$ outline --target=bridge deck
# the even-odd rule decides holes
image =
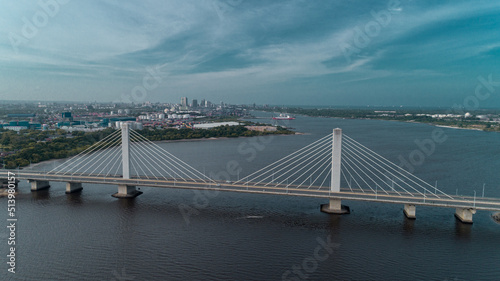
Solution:
[[[442,195],[438,196],[432,193],[423,195],[416,193],[409,193],[399,194],[395,192],[380,192],[376,193],[370,192],[353,191],[343,188],[340,192],[332,193],[328,190],[323,190],[313,186],[309,189],[283,185],[273,186],[247,184],[240,184],[221,182],[210,182],[190,181],[173,179],[169,180],[161,179],[142,179],[138,178],[126,179],[119,177],[105,177],[101,175],[58,175],[23,171],[15,174],[17,179],[63,182],[74,182],[96,184],[102,184],[123,185],[189,189],[206,190],[214,190],[236,192],[281,195],[323,198],[337,198],[347,200],[365,201],[398,204],[410,204],[424,206],[428,206],[452,208],[470,208],[481,210],[500,211],[500,199],[496,198],[492,198],[456,196],[447,197]],[[7,177],[7,171],[0,171],[0,177]]]

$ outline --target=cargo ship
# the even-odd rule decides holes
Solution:
[[[280,114],[280,115],[276,117],[272,117],[273,120],[293,120],[296,118],[294,117],[293,117],[287,114]]]

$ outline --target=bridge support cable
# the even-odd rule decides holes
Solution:
[[[136,173],[136,175],[142,175],[146,177],[148,179],[150,179],[148,174],[145,172],[143,167],[144,165],[139,164],[137,159],[139,159],[139,161],[142,161],[141,158],[135,155],[135,151],[133,149],[131,152],[131,165],[134,170]],[[139,173],[137,169],[137,168],[142,171],[142,174]]]
[[[162,160],[168,160],[168,164],[170,164],[176,169],[187,176],[190,175],[189,178],[194,181],[201,181],[206,183],[209,182],[214,182],[214,181],[197,170],[190,165],[180,159],[164,149],[155,143],[149,140],[134,130],[131,130],[132,135],[133,135],[146,144],[151,145],[152,151],[157,152],[159,157],[160,155],[167,158]],[[177,164],[177,166],[174,165]]]
[[[149,175],[153,177],[157,180],[159,179],[157,175],[161,175],[161,171],[160,173],[157,169],[157,173],[153,172],[150,167],[151,163],[159,162],[153,160],[149,157],[147,152],[143,152],[143,148],[141,147],[141,143],[131,132],[130,137],[132,141],[131,144],[130,154],[131,152],[131,165],[136,172],[136,177],[141,178],[139,177],[144,176],[148,179],[150,179]],[[142,172],[140,175],[137,171],[136,164]],[[149,159],[145,159],[147,155]],[[165,176],[164,179],[168,179]],[[143,170],[146,169],[147,171]]]
[[[320,190],[323,186],[323,185],[329,177],[331,177],[332,170],[330,169],[332,168],[328,169],[328,173],[326,175],[323,179],[323,180],[320,185],[319,185],[317,190]]]
[[[85,153],[81,154],[77,157],[73,157],[59,165],[60,169],[53,168],[49,173],[64,175],[74,175],[81,171],[85,169],[89,169],[98,163],[100,163],[99,159],[101,159],[110,153],[112,153],[113,148],[116,148],[120,143],[119,134],[114,134],[113,137],[102,141],[95,144]]]
[[[394,184],[395,185],[402,189],[406,193],[411,196],[415,196],[405,188],[399,183],[401,183],[409,188],[422,195],[424,194],[419,190],[402,179],[384,167],[380,165],[380,161],[367,156],[367,155],[364,151],[360,151],[348,141],[346,141],[346,150],[357,156],[361,160],[368,165],[378,173],[385,177],[385,180],[378,178],[393,191],[401,195],[395,188]],[[384,171],[381,171],[370,164],[372,163]],[[391,181],[392,186],[386,181],[387,180]],[[398,182],[395,181],[397,178]],[[372,173],[376,175],[373,171]]]
[[[120,146],[120,140],[118,139],[113,142],[114,143],[110,143],[106,146],[103,146],[101,149],[90,155],[84,159],[86,161],[80,161],[77,170],[69,170],[63,173],[63,175],[70,173],[71,175],[80,174],[86,174],[92,167],[97,166],[96,168],[100,166],[113,154],[114,150],[120,149],[119,144]]]
[[[144,172],[143,174],[139,174],[135,175],[139,178],[143,177],[144,175],[147,179],[151,179],[148,177],[151,176],[157,180],[159,180],[159,177],[164,179],[167,180],[168,178],[164,176],[162,176],[162,172],[161,172],[157,169],[156,169],[155,165],[152,165],[153,169],[157,172],[155,172],[150,168],[151,164],[152,163],[156,163],[157,161],[152,160],[146,153],[142,153],[140,149],[136,146],[131,148],[131,158],[133,158],[136,162],[140,162],[140,164],[139,164],[141,168]],[[145,169],[146,171],[143,170]]]
[[[348,180],[344,172],[343,171],[342,169],[341,172],[341,177],[342,175],[347,184],[351,192],[353,192],[352,186],[350,185],[353,184],[349,181]]]
[[[106,175],[106,176],[110,174],[114,166],[118,162],[120,165],[121,161],[121,151],[118,147],[114,153],[114,154],[110,160],[108,161],[107,162],[105,166],[103,166],[102,170],[104,171],[108,171],[108,173]],[[116,173],[115,174],[116,176]]]
[[[283,177],[288,174],[288,177],[284,178],[278,183],[274,186],[278,186],[286,181],[288,181],[291,179],[298,173],[312,164],[317,163],[326,157],[328,157],[328,154],[331,154],[329,150],[329,144],[327,143],[321,147],[309,153],[289,164],[276,172],[280,173],[284,169],[288,169],[277,178],[276,179]],[[287,182],[287,187],[304,175],[306,173],[302,173],[302,174],[298,176],[291,182]],[[266,183],[265,186],[266,186],[270,183]],[[293,165],[292,169],[289,167]]]
[[[318,186],[317,190],[320,190],[326,180],[330,177],[331,171],[331,157],[327,159],[327,162],[326,162],[322,165],[323,169],[314,180],[313,179],[308,187],[309,190],[317,182],[321,181],[321,182]],[[325,176],[322,175],[326,174],[325,175]],[[323,179],[323,181],[320,180]]]
[[[351,180],[355,180],[354,181],[360,190],[364,193],[366,192],[364,190],[354,176],[351,173],[350,169],[355,173],[360,177],[356,170],[354,170],[350,164],[343,159],[342,160],[342,171],[344,171],[348,173],[350,177]],[[351,183],[349,186],[352,188]],[[347,183],[347,179],[345,179],[346,181]],[[367,187],[371,188],[370,186]]]
[[[251,183],[255,185],[264,181],[272,177],[276,173],[278,173],[289,167],[294,163],[296,163],[308,155],[311,151],[315,151],[319,146],[320,148],[327,147],[331,141],[332,133],[296,151],[291,154],[284,157],[245,177],[233,183],[235,184],[242,183]],[[280,178],[284,175],[279,175]]]
[[[265,172],[259,176],[261,176],[261,181],[258,181],[258,177],[251,181],[255,182],[254,186],[266,181],[275,174],[278,173],[278,177],[273,179],[276,180],[283,179],[276,186],[280,185],[284,182],[289,180],[292,175],[297,173],[297,172],[302,169],[297,167],[305,166],[309,165],[313,161],[310,160],[323,151],[328,149],[328,141],[327,141],[320,145],[318,144],[319,147],[311,147],[310,149],[306,150],[292,158],[290,158],[279,164],[278,164],[269,171]],[[280,167],[280,169],[274,170]]]
[[[397,192],[394,185],[400,187],[403,191],[409,195],[414,196],[414,195],[402,186],[405,185],[408,187],[423,196],[422,192],[396,175],[379,164],[380,162],[375,159],[368,157],[365,153],[358,150],[350,144],[351,143],[346,142],[346,149],[355,154],[361,159],[368,165],[386,178],[386,180],[390,180],[393,186],[390,186],[385,180],[384,182],[392,191]],[[372,163],[384,171],[381,171],[371,165],[370,163]],[[397,183],[395,180],[393,179],[397,179]],[[398,183],[404,184],[402,185]]]
[[[101,170],[105,172],[108,168],[109,164],[113,163],[120,160],[121,150],[119,147],[115,147],[117,148],[112,148],[114,151],[107,157],[89,173],[90,175],[94,174],[97,170],[98,168],[102,166]],[[111,159],[108,158],[111,157]],[[112,167],[111,165],[110,169]],[[101,173],[96,173],[99,174]]]
[[[147,146],[131,133],[131,141],[132,139],[131,148],[131,153],[133,150],[133,157],[141,162],[142,165],[149,173],[152,176],[156,179],[162,178],[168,181],[168,178],[162,174],[171,175],[163,168],[162,164],[163,164],[161,160],[157,158],[155,154],[151,152]],[[158,166],[162,171],[163,169],[163,173],[157,168]]]
[[[137,169],[137,160],[136,162],[134,158],[133,160],[133,155],[131,150],[130,152],[131,157],[130,160],[130,166],[133,171],[135,171],[135,174],[136,176],[140,174]],[[132,177],[133,179],[133,176]]]
[[[174,165],[175,161],[171,161],[171,158],[164,159],[158,158],[158,155],[162,155],[161,147],[155,147],[150,144],[152,143],[146,143],[142,138],[138,138],[138,134],[133,136],[136,141],[136,146],[141,147],[143,152],[147,155],[149,159],[153,158],[157,160],[151,163],[157,163],[160,168],[173,179],[178,178],[182,179],[182,180],[187,182],[189,180],[194,181],[202,179],[195,175],[191,171],[191,173],[181,166],[182,167],[178,167]],[[177,177],[175,177],[169,172],[172,172]],[[165,176],[164,178],[168,180]]]
[[[384,188],[379,185],[380,182],[385,182],[379,178],[375,172],[374,172],[364,165],[358,157],[351,155],[350,151],[344,147],[344,149],[343,158],[348,161],[352,164],[370,181],[371,181],[371,185],[365,181],[365,182],[368,186],[372,186],[374,185],[381,188],[384,193],[388,195],[389,194]],[[372,176],[376,177],[378,181],[373,178]],[[371,177],[370,174],[372,175]],[[376,191],[377,193],[377,188]]]
[[[358,147],[359,150],[363,151],[366,155],[370,155],[376,159],[380,159],[380,162],[393,171],[414,184],[415,184],[427,192],[432,194],[431,190],[435,190],[437,194],[438,193],[449,198],[449,199],[453,199],[453,197],[438,189],[416,176],[390,161],[385,158],[372,150],[361,144],[348,136],[345,136],[349,141],[352,145]]]
[[[331,155],[330,151],[326,150],[321,152],[321,155],[306,165],[305,164],[302,168],[298,169],[287,178],[281,182],[281,183],[285,181],[286,179],[288,182],[287,187],[291,185],[297,181],[301,179],[303,179],[303,181],[299,184],[294,187],[298,188],[302,186],[302,185],[306,180],[314,175],[314,173],[312,173],[308,176],[309,171],[318,166],[320,167],[325,165],[329,165],[329,163],[325,162],[325,158],[331,161]],[[297,176],[295,175],[306,168],[308,168],[307,170],[302,172],[303,173]],[[317,159],[320,158],[321,156],[321,159]],[[291,181],[288,180],[293,180]]]
[[[310,185],[308,186],[308,190],[312,185],[313,183],[317,181],[318,177],[321,176],[321,173],[316,177],[314,181],[312,179],[315,174],[323,167],[328,168],[330,168],[332,155],[328,150],[326,153],[326,157],[325,157],[319,161],[318,161],[306,171],[303,173],[306,174],[312,169],[315,167],[317,168],[298,185],[298,186],[302,186],[307,180],[310,180]]]
[[[103,172],[108,171],[105,176],[109,176],[111,175],[116,177],[120,175],[120,171],[122,171],[122,153],[121,149],[118,149],[116,153],[116,157],[113,160],[113,162],[109,161],[105,168],[103,168]],[[107,166],[109,166],[110,163],[111,165],[108,170]],[[112,174],[113,170],[115,172]],[[116,165],[116,169],[115,167]]]
[[[166,174],[172,178],[175,178],[165,169],[163,161],[156,156],[154,152],[151,151],[150,147],[142,142],[135,136],[131,136],[131,139],[135,142],[132,142],[132,150],[136,152],[134,155],[135,158],[139,159],[144,166],[151,174],[153,176],[158,180],[158,176],[162,177],[163,179],[168,180],[168,177],[162,175]],[[155,174],[151,169],[150,165],[156,172]],[[178,175],[184,181],[188,181],[182,177]],[[159,170],[160,168],[163,172],[163,173]]]
[[[343,169],[348,171],[350,171],[344,167],[349,167],[367,187],[373,191],[374,194],[376,191],[373,187],[372,188],[373,184],[368,183],[365,178],[370,176],[367,176],[365,171],[360,168],[359,167],[354,161],[344,155],[343,160],[342,158],[343,164],[344,164]],[[365,175],[365,176],[360,175],[358,172],[358,171]],[[351,165],[352,163],[352,167]]]
[[[103,168],[100,170],[103,170],[105,162],[106,163],[110,163],[121,150],[120,147],[113,147],[111,148],[105,149],[101,151],[101,156],[93,161],[88,161],[90,162],[94,162],[90,165],[88,165],[88,168],[79,174],[87,174],[91,175],[100,168]],[[93,166],[94,168],[92,171],[88,172]],[[110,159],[108,159],[112,156],[114,156]],[[78,171],[76,171],[72,174],[74,174]],[[100,174],[102,173],[98,173],[96,174]]]
[[[388,188],[391,189],[391,187],[384,179],[379,176],[379,174],[386,177],[387,179],[387,176],[385,175],[379,170],[375,168],[367,161],[361,156],[357,155],[351,150],[349,149],[348,145],[344,145],[344,153],[345,151],[344,157],[347,157],[352,159],[357,162],[367,171],[375,177],[378,181],[374,179],[367,174],[366,174],[369,178],[372,181],[381,188],[384,193],[389,194],[382,186],[381,184],[387,185]],[[393,189],[391,190],[399,195],[401,195],[397,190]]]
[[[95,150],[81,156],[73,161],[68,161],[67,165],[63,169],[59,174],[65,175],[69,174],[74,175],[83,169],[89,169],[97,163],[100,163],[100,159],[109,153],[112,148],[120,144],[120,138],[116,139],[109,140],[97,146]]]
[[[71,171],[71,169],[75,167],[82,161],[96,151],[98,151],[104,148],[109,147],[109,143],[113,143],[120,135],[120,131],[117,130],[91,146],[74,156],[65,161],[47,172],[49,174],[51,173],[58,174],[65,171]]]
[[[87,155],[91,153],[95,150],[97,149],[104,143],[111,139],[115,139],[119,134],[120,130],[117,130],[96,143],[90,146],[86,149],[76,155],[73,156],[68,159],[51,170],[46,173],[56,172],[62,166],[66,166],[72,161],[77,159],[81,159],[82,156]]]
[[[153,158],[157,159],[158,165],[164,165],[160,167],[174,179],[174,176],[164,169],[165,168],[169,170],[179,178],[186,182],[187,178],[192,181],[196,181],[200,180],[204,182],[210,179],[189,165],[162,148],[141,135],[135,131],[131,130],[132,134],[137,141],[143,148],[148,150],[147,154],[151,155]],[[157,157],[159,157],[166,157],[163,159]]]

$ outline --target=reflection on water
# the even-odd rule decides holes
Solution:
[[[403,216],[403,235],[411,237],[411,236],[413,233],[414,232],[415,224],[416,219],[410,219],[405,216]]]
[[[329,214],[325,214],[325,216],[328,216],[328,228],[334,230],[336,230],[340,228],[342,220],[342,216],[344,215]]]
[[[122,210],[128,213],[132,213],[135,209],[136,205],[136,200],[139,200],[136,198],[118,198],[117,203]]]
[[[460,222],[460,220],[459,219],[455,219],[455,234],[457,239],[468,241],[471,239],[471,234],[473,225],[471,224],[467,224]]]
[[[76,206],[81,205],[83,202],[82,195],[82,191],[84,190],[79,190],[81,191],[73,192],[75,193],[66,194],[66,196],[68,204],[70,204]]]
[[[41,200],[48,200],[51,198],[50,193],[50,188],[49,188],[37,191],[35,191],[31,192],[32,199],[36,201]]]

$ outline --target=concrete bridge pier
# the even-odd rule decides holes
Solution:
[[[68,194],[78,192],[82,190],[83,189],[82,184],[83,183],[71,182],[67,182],[66,185],[66,194]]]
[[[337,198],[331,198],[329,202],[329,204],[322,204],[321,207],[321,211],[325,213],[334,214],[347,214],[351,213],[349,207],[341,204],[341,199]]]
[[[473,222],[473,214],[477,213],[476,212],[476,209],[472,208],[456,208],[455,217],[461,221],[463,223],[472,224]]]
[[[406,204],[404,205],[404,209],[403,211],[405,215],[408,219],[416,219],[416,209],[415,205],[410,204]]]
[[[125,185],[118,185],[118,192],[112,195],[113,197],[118,198],[134,198],[143,193],[143,192],[136,190],[136,188],[135,186]]]
[[[27,181],[31,183],[31,191],[36,191],[45,189],[50,188],[50,185],[48,181],[33,180],[29,180]]]

